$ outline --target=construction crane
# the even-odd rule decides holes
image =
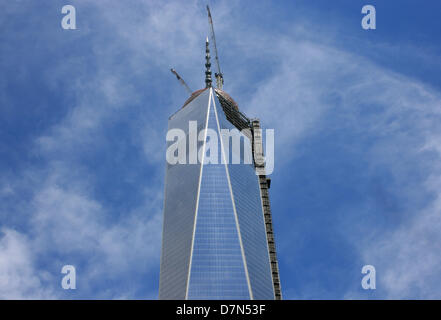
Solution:
[[[217,69],[217,73],[215,73],[217,88],[222,90],[224,81],[223,79],[223,75],[221,71],[218,55],[214,30],[212,18],[209,6],[207,4],[207,9],[209,22],[211,30],[211,37],[213,41],[215,52],[215,57]]]
[[[186,83],[180,76],[176,71],[176,70],[172,68],[170,69],[171,71],[176,77],[180,82],[186,89],[189,94],[191,95],[192,93],[192,91]]]

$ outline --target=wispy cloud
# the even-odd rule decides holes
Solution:
[[[289,168],[304,151],[303,141],[320,136],[334,145],[336,154],[327,152],[324,161],[335,158],[347,157],[355,155],[364,166],[357,188],[363,187],[383,171],[391,175],[391,180],[380,183],[372,193],[368,189],[363,202],[351,205],[350,211],[364,214],[356,214],[358,219],[332,211],[340,222],[335,231],[353,245],[360,256],[352,258],[360,264],[374,264],[378,269],[378,298],[438,298],[439,294],[441,259],[438,254],[441,243],[441,237],[438,232],[441,219],[439,203],[440,157],[437,141],[441,141],[441,93],[417,80],[403,76],[378,66],[364,58],[338,49],[309,42],[280,42],[274,41],[274,55],[280,54],[280,64],[273,75],[257,88],[256,92],[247,109],[265,120],[265,126],[276,128],[276,176],[283,180],[280,174]],[[294,297],[333,297],[331,292],[323,293],[323,289],[313,284],[304,292],[288,289]],[[366,202],[371,196],[375,206],[380,206],[392,196],[398,202],[399,208],[383,208],[378,211],[366,210]],[[300,245],[294,239],[277,235],[289,248]],[[335,183],[344,184],[348,176],[340,176]],[[289,255],[292,249],[284,249],[279,256]],[[323,165],[330,170],[347,170],[342,168]],[[392,214],[396,217],[389,221],[383,215]],[[377,192],[382,186],[391,190]],[[359,288],[359,283],[356,279],[352,285]],[[330,140],[333,135],[343,140]],[[375,223],[375,216],[379,216],[380,223]],[[359,293],[355,296],[362,298],[367,296]],[[321,179],[318,175],[309,179]],[[415,205],[425,199],[426,203]],[[342,132],[346,137],[335,133]],[[350,294],[343,297],[355,297]]]
[[[15,230],[3,228],[0,233],[0,299],[48,299],[56,297],[52,291],[44,286],[42,282],[44,278],[48,277],[48,273],[41,273],[37,274],[34,263],[35,258],[29,245],[29,239]]]

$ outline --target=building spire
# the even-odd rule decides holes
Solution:
[[[212,73],[210,68],[211,66],[210,58],[209,41],[207,36],[206,41],[206,53],[205,60],[206,58],[205,68],[206,66],[205,74],[205,78],[206,88],[208,88],[212,86]]]

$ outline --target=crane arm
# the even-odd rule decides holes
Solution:
[[[222,74],[219,61],[217,48],[216,43],[214,28],[211,13],[208,5],[207,4],[207,9],[209,22],[211,31],[211,37],[213,41],[215,52],[215,58],[217,69],[217,73],[215,73],[216,80],[218,89],[222,89],[223,83],[223,74]]]
[[[171,68],[170,70],[176,77],[184,87],[185,87],[189,94],[192,94],[192,92],[188,85],[186,83],[180,76],[176,71],[175,69]]]

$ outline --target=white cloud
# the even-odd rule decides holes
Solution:
[[[77,181],[65,180],[61,168],[57,168],[46,184],[34,195],[33,206],[35,210],[31,222],[31,231],[33,246],[36,253],[53,255],[58,263],[65,264],[83,264],[81,271],[82,284],[88,287],[84,292],[95,292],[98,297],[100,293],[107,292],[109,288],[93,287],[95,279],[101,281],[108,277],[129,277],[133,272],[148,273],[150,269],[156,270],[159,256],[159,248],[161,229],[161,204],[162,194],[154,187],[144,189],[145,202],[133,211],[121,212],[118,217],[110,215],[111,211],[93,199],[87,190],[87,184]],[[109,292],[111,298],[121,292]]]
[[[432,175],[426,180],[425,187],[432,192],[435,197],[432,201],[428,202],[426,208],[420,212],[414,212],[409,219],[386,233],[375,233],[375,240],[364,242],[361,248],[363,261],[373,263],[377,268],[378,287],[384,290],[386,299],[439,299],[441,282],[440,276],[441,272],[441,236],[439,231],[441,227],[441,178],[439,174],[441,167],[439,163],[433,170],[438,173]],[[356,294],[351,294],[356,297]]]
[[[53,293],[44,286],[42,282],[47,276],[46,274],[37,272],[34,263],[35,258],[33,254],[29,240],[26,236],[12,229],[3,228],[0,233],[0,299],[48,299],[56,297]]]

